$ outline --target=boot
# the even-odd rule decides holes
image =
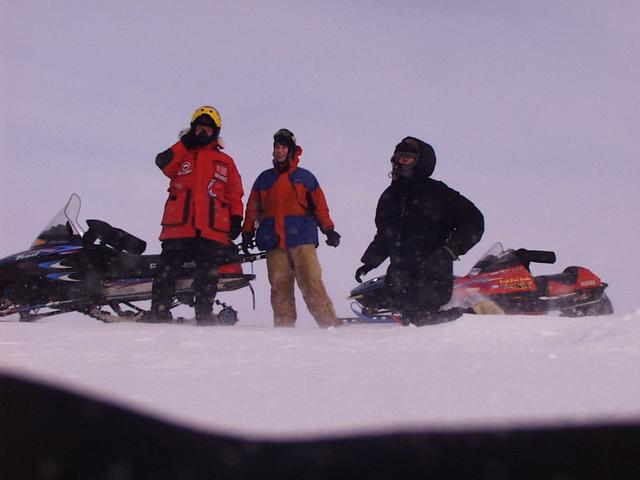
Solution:
[[[435,325],[438,324],[453,321],[461,317],[465,313],[469,313],[469,309],[455,307],[450,309],[433,312],[421,312],[410,317],[410,323],[419,326]]]
[[[217,324],[217,316],[213,312],[213,306],[211,302],[197,299],[195,305],[196,324],[201,325],[213,325]]]
[[[412,324],[419,327],[420,326],[430,325],[434,323],[432,316],[430,312],[421,312],[419,313],[412,313],[407,315],[405,319],[408,319],[408,323]]]
[[[169,308],[164,305],[153,305],[153,302],[150,310],[144,313],[139,321],[149,323],[170,323],[174,320],[171,312]]]

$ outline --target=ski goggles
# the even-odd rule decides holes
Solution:
[[[398,152],[393,155],[391,159],[392,163],[402,165],[413,165],[417,160],[419,156],[418,154],[409,152]]]

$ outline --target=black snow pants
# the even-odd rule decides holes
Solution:
[[[199,238],[170,239],[162,242],[162,250],[153,283],[151,314],[161,318],[170,316],[170,309],[175,293],[176,280],[182,276],[193,276],[194,303],[196,319],[204,320],[212,315],[214,300],[217,292],[218,274],[217,268],[219,260],[229,256],[229,247],[205,238]]]
[[[402,313],[404,318],[413,321],[431,315],[450,300],[453,288],[453,258],[443,254],[439,249],[423,258],[414,255],[403,257],[392,257],[386,275],[386,282],[392,307]]]

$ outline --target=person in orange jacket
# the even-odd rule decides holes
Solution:
[[[217,292],[217,264],[221,258],[228,258],[234,251],[232,241],[240,235],[243,212],[243,191],[241,177],[232,158],[223,152],[219,136],[221,125],[221,117],[217,110],[209,105],[194,110],[189,131],[174,145],[156,156],[156,164],[170,180],[168,195],[163,214],[161,235],[162,249],[153,284],[151,310],[144,320],[158,322],[171,321],[172,317],[170,310],[174,298],[176,280],[181,274],[185,263],[193,262],[195,266],[193,277],[194,305],[197,324],[215,323],[212,306]]]
[[[246,253],[257,244],[258,249],[267,251],[266,256],[275,326],[294,326],[297,318],[294,294],[294,281],[297,281],[307,307],[320,327],[341,326],[341,321],[337,318],[333,304],[327,293],[321,277],[321,270],[316,251],[318,244],[318,227],[327,236],[326,244],[336,248],[340,242],[340,235],[336,232],[323,191],[314,175],[309,171],[298,166],[302,152],[293,133],[286,129],[280,129],[274,134],[273,167],[261,173],[255,181],[247,204],[245,220],[242,229],[242,249]]]

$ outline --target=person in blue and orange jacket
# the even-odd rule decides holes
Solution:
[[[243,191],[241,177],[232,158],[221,151],[223,147],[219,138],[221,118],[217,110],[209,105],[194,110],[189,131],[169,149],[157,155],[156,164],[170,180],[169,195],[165,205],[161,231],[162,250],[153,283],[151,310],[142,320],[156,322],[171,321],[172,317],[170,310],[173,301],[176,280],[181,274],[184,263],[195,262],[195,267],[193,284],[196,320],[198,324],[216,323],[212,307],[217,291],[218,274],[217,264],[221,258],[228,258],[234,251],[232,241],[240,235],[243,211]]]
[[[267,251],[266,256],[275,326],[294,326],[297,318],[294,294],[294,280],[298,283],[307,307],[320,327],[337,326],[343,324],[336,316],[333,304],[327,293],[321,277],[321,270],[316,251],[318,244],[318,227],[326,236],[326,244],[336,248],[340,242],[340,236],[335,230],[324,194],[315,176],[309,171],[298,166],[302,152],[293,133],[286,129],[280,129],[274,134],[273,167],[264,171],[257,177],[248,200],[245,219],[242,229],[242,249],[246,253],[257,244],[258,249]]]

